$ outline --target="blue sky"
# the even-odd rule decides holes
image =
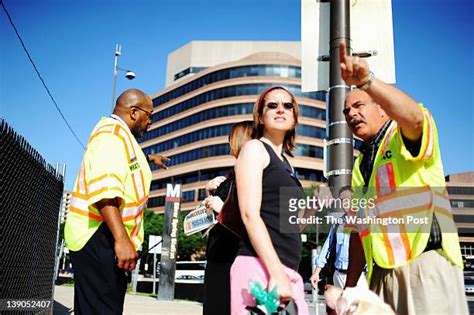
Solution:
[[[300,40],[300,0],[225,0],[185,1],[181,0],[139,1],[50,1],[3,0],[8,10],[49,88],[82,142],[86,143],[90,132],[100,116],[110,113],[113,76],[113,55],[116,42],[122,44],[121,68],[131,68],[138,76],[131,82],[120,76],[117,83],[117,93],[131,87],[137,87],[152,95],[164,87],[167,57],[169,53],[192,40]],[[445,170],[447,174],[474,170],[474,91],[474,33],[473,29],[474,5],[472,0],[429,0],[421,1],[393,0],[393,15],[397,85],[431,110],[437,122]],[[66,188],[71,189],[84,152],[61,119],[33,70],[1,7],[0,9],[0,58],[1,62],[0,81],[0,115],[52,164],[67,163]]]

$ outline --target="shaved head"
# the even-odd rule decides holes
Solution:
[[[130,108],[136,106],[142,107],[147,110],[152,110],[152,102],[149,96],[142,91],[138,89],[128,89],[121,94],[118,98],[116,102],[115,111],[119,108]],[[151,103],[151,107],[150,105],[149,108],[145,108],[145,105],[149,105],[146,103]]]
[[[113,113],[118,116],[127,124],[133,135],[137,138],[142,137],[152,122],[153,103],[150,97],[142,91],[138,89],[130,89],[123,92],[118,98]]]

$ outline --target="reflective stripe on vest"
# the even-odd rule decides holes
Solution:
[[[392,224],[386,225],[376,224],[359,227],[358,231],[363,245],[368,267],[368,278],[372,272],[372,262],[376,262],[380,267],[389,269],[405,265],[422,254],[429,239],[432,217],[436,214],[442,235],[442,247],[444,255],[455,265],[462,267],[462,261],[459,244],[448,195],[446,191],[441,159],[438,146],[438,140],[435,122],[427,110],[420,106],[424,116],[423,135],[419,156],[412,156],[404,145],[404,141],[397,124],[393,122],[387,131],[375,159],[371,176],[369,182],[365,183],[360,170],[362,155],[358,156],[353,168],[352,184],[354,191],[354,198],[375,198],[375,208],[359,210],[358,216],[381,218],[403,218],[403,224]],[[428,224],[407,222],[411,216],[415,219],[427,219]],[[368,190],[361,191],[364,186],[368,186]]]
[[[81,166],[78,183],[80,194],[72,193],[71,212],[79,215],[86,216],[92,219],[101,221],[104,219],[94,207],[87,208],[87,199],[106,190],[117,190],[124,194],[124,185],[116,174],[107,174],[93,179],[86,183],[85,178],[85,168]],[[135,226],[139,224],[140,220],[137,220],[137,216],[140,216],[146,206],[148,198],[145,195],[143,172],[140,170],[132,173],[132,179],[134,187],[135,197],[138,202],[134,203],[126,203],[121,213],[123,222],[134,220],[136,221]],[[99,127],[96,132],[90,137],[89,144],[98,134],[111,133],[117,135],[124,145],[128,161],[130,163],[136,160],[136,154],[128,134],[120,124],[109,124]],[[134,231],[138,229],[134,228]]]

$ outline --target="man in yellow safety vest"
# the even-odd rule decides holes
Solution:
[[[341,76],[348,85],[358,87],[348,94],[343,111],[351,131],[364,142],[354,165],[352,177],[353,197],[359,206],[353,207],[351,213],[354,220],[347,219],[346,228],[353,231],[350,238],[349,265],[346,287],[354,287],[366,262],[371,289],[375,292],[399,314],[468,314],[463,281],[462,260],[458,236],[446,190],[435,122],[427,110],[402,91],[376,78],[365,60],[346,54],[345,43],[340,44]]]
[[[151,124],[153,105],[149,96],[137,89],[129,89],[118,97],[112,116],[102,118],[91,133],[74,188],[70,208],[65,227],[65,235],[66,245],[70,250],[74,273],[75,290],[74,307],[75,314],[122,314],[127,282],[126,272],[135,268],[138,255],[137,252],[143,240],[143,213],[147,203],[151,180],[151,172],[148,161],[167,169],[163,162],[169,160],[159,155],[145,156],[135,138],[141,138]]]

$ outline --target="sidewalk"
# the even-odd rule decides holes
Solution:
[[[145,296],[131,294],[127,294],[125,299],[124,314],[130,315],[135,314],[148,314],[171,315],[198,315],[202,314],[202,306],[199,302],[179,301],[167,302],[159,301],[154,298]],[[55,292],[54,315],[65,315],[74,314],[73,305],[73,295],[74,289],[72,287],[61,285],[63,286],[55,286]],[[310,315],[325,314],[325,307],[321,295],[318,299],[320,302],[316,308],[314,304],[309,304]],[[306,300],[310,300],[311,296],[307,293]]]
[[[202,308],[201,303],[184,301],[175,301],[171,302],[159,301],[154,298],[140,295],[127,294],[125,299],[124,308],[124,314],[149,314],[172,315],[178,314],[181,315],[185,314],[187,315],[202,314]],[[73,314],[73,294],[74,290],[73,287],[69,287],[64,285],[62,286],[55,286],[55,292],[54,315],[64,315]]]

